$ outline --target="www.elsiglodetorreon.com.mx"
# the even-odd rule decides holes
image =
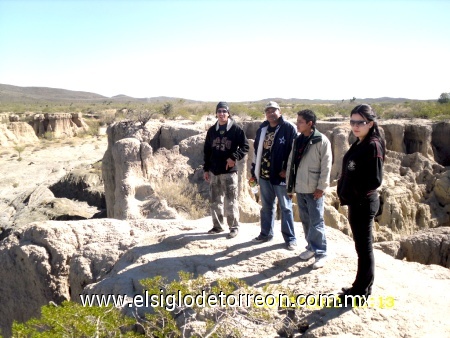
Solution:
[[[120,295],[110,294],[102,294],[80,295],[80,301],[83,306],[107,306],[112,305],[116,307],[162,307],[171,312],[178,307],[251,307],[249,306],[272,308],[305,308],[344,307],[353,306],[356,307],[375,307],[388,309],[395,307],[395,299],[391,296],[354,296],[346,295],[340,299],[334,294],[300,294],[295,296],[284,294],[257,294],[249,293],[227,294],[221,291],[217,294],[212,294],[205,291],[195,295],[183,294],[179,291],[175,294],[167,294],[161,289],[159,294],[149,294],[147,290],[142,294],[138,294],[131,297],[124,294]]]

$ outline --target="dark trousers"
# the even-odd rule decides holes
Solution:
[[[380,204],[378,194],[376,193],[363,200],[349,205],[349,221],[353,235],[356,250],[358,257],[358,263],[357,274],[352,288],[354,294],[363,295],[369,295],[371,294],[374,277],[374,267],[375,267],[373,251],[373,234],[372,234],[374,219],[378,211]]]

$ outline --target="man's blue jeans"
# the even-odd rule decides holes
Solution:
[[[304,231],[306,242],[307,240],[307,245],[306,249],[315,253],[315,257],[319,258],[327,255],[327,244],[325,232],[325,226],[323,217],[324,209],[324,197],[315,200],[312,193],[305,194],[301,193],[297,193],[297,200],[300,216]]]
[[[292,201],[287,194],[286,185],[272,185],[269,180],[261,179],[259,180],[260,190],[260,194],[262,206],[260,214],[261,218],[261,231],[260,236],[265,238],[269,237],[273,237],[273,232],[276,209],[276,198],[278,198],[281,210],[281,231],[286,244],[296,244],[296,241],[294,227],[294,222],[292,208]]]

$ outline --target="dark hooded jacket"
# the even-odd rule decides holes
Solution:
[[[206,136],[204,147],[204,172],[211,171],[214,175],[218,175],[237,171],[237,164],[233,167],[226,169],[227,159],[230,158],[235,161],[239,161],[248,153],[249,149],[248,141],[243,130],[237,125],[233,119],[229,118],[227,124],[225,133],[221,136],[218,121],[211,127],[209,129]]]

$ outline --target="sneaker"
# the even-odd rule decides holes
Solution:
[[[213,228],[208,231],[208,234],[216,234],[220,233],[224,231],[224,229],[220,228],[213,227]]]
[[[323,268],[327,260],[327,257],[325,256],[323,256],[315,259],[315,263],[313,265],[313,269],[316,269]]]
[[[236,237],[238,233],[238,229],[236,228],[232,228],[227,236],[228,240],[229,239]]]
[[[311,251],[307,250],[303,252],[299,255],[300,259],[304,260],[308,260],[313,257],[314,257],[315,253]]]
[[[251,242],[257,243],[268,242],[272,240],[274,238],[272,237],[264,237],[260,235],[255,238],[251,240],[253,241]]]
[[[288,243],[287,246],[287,250],[293,251],[294,250],[297,248],[297,244],[295,243]]]

